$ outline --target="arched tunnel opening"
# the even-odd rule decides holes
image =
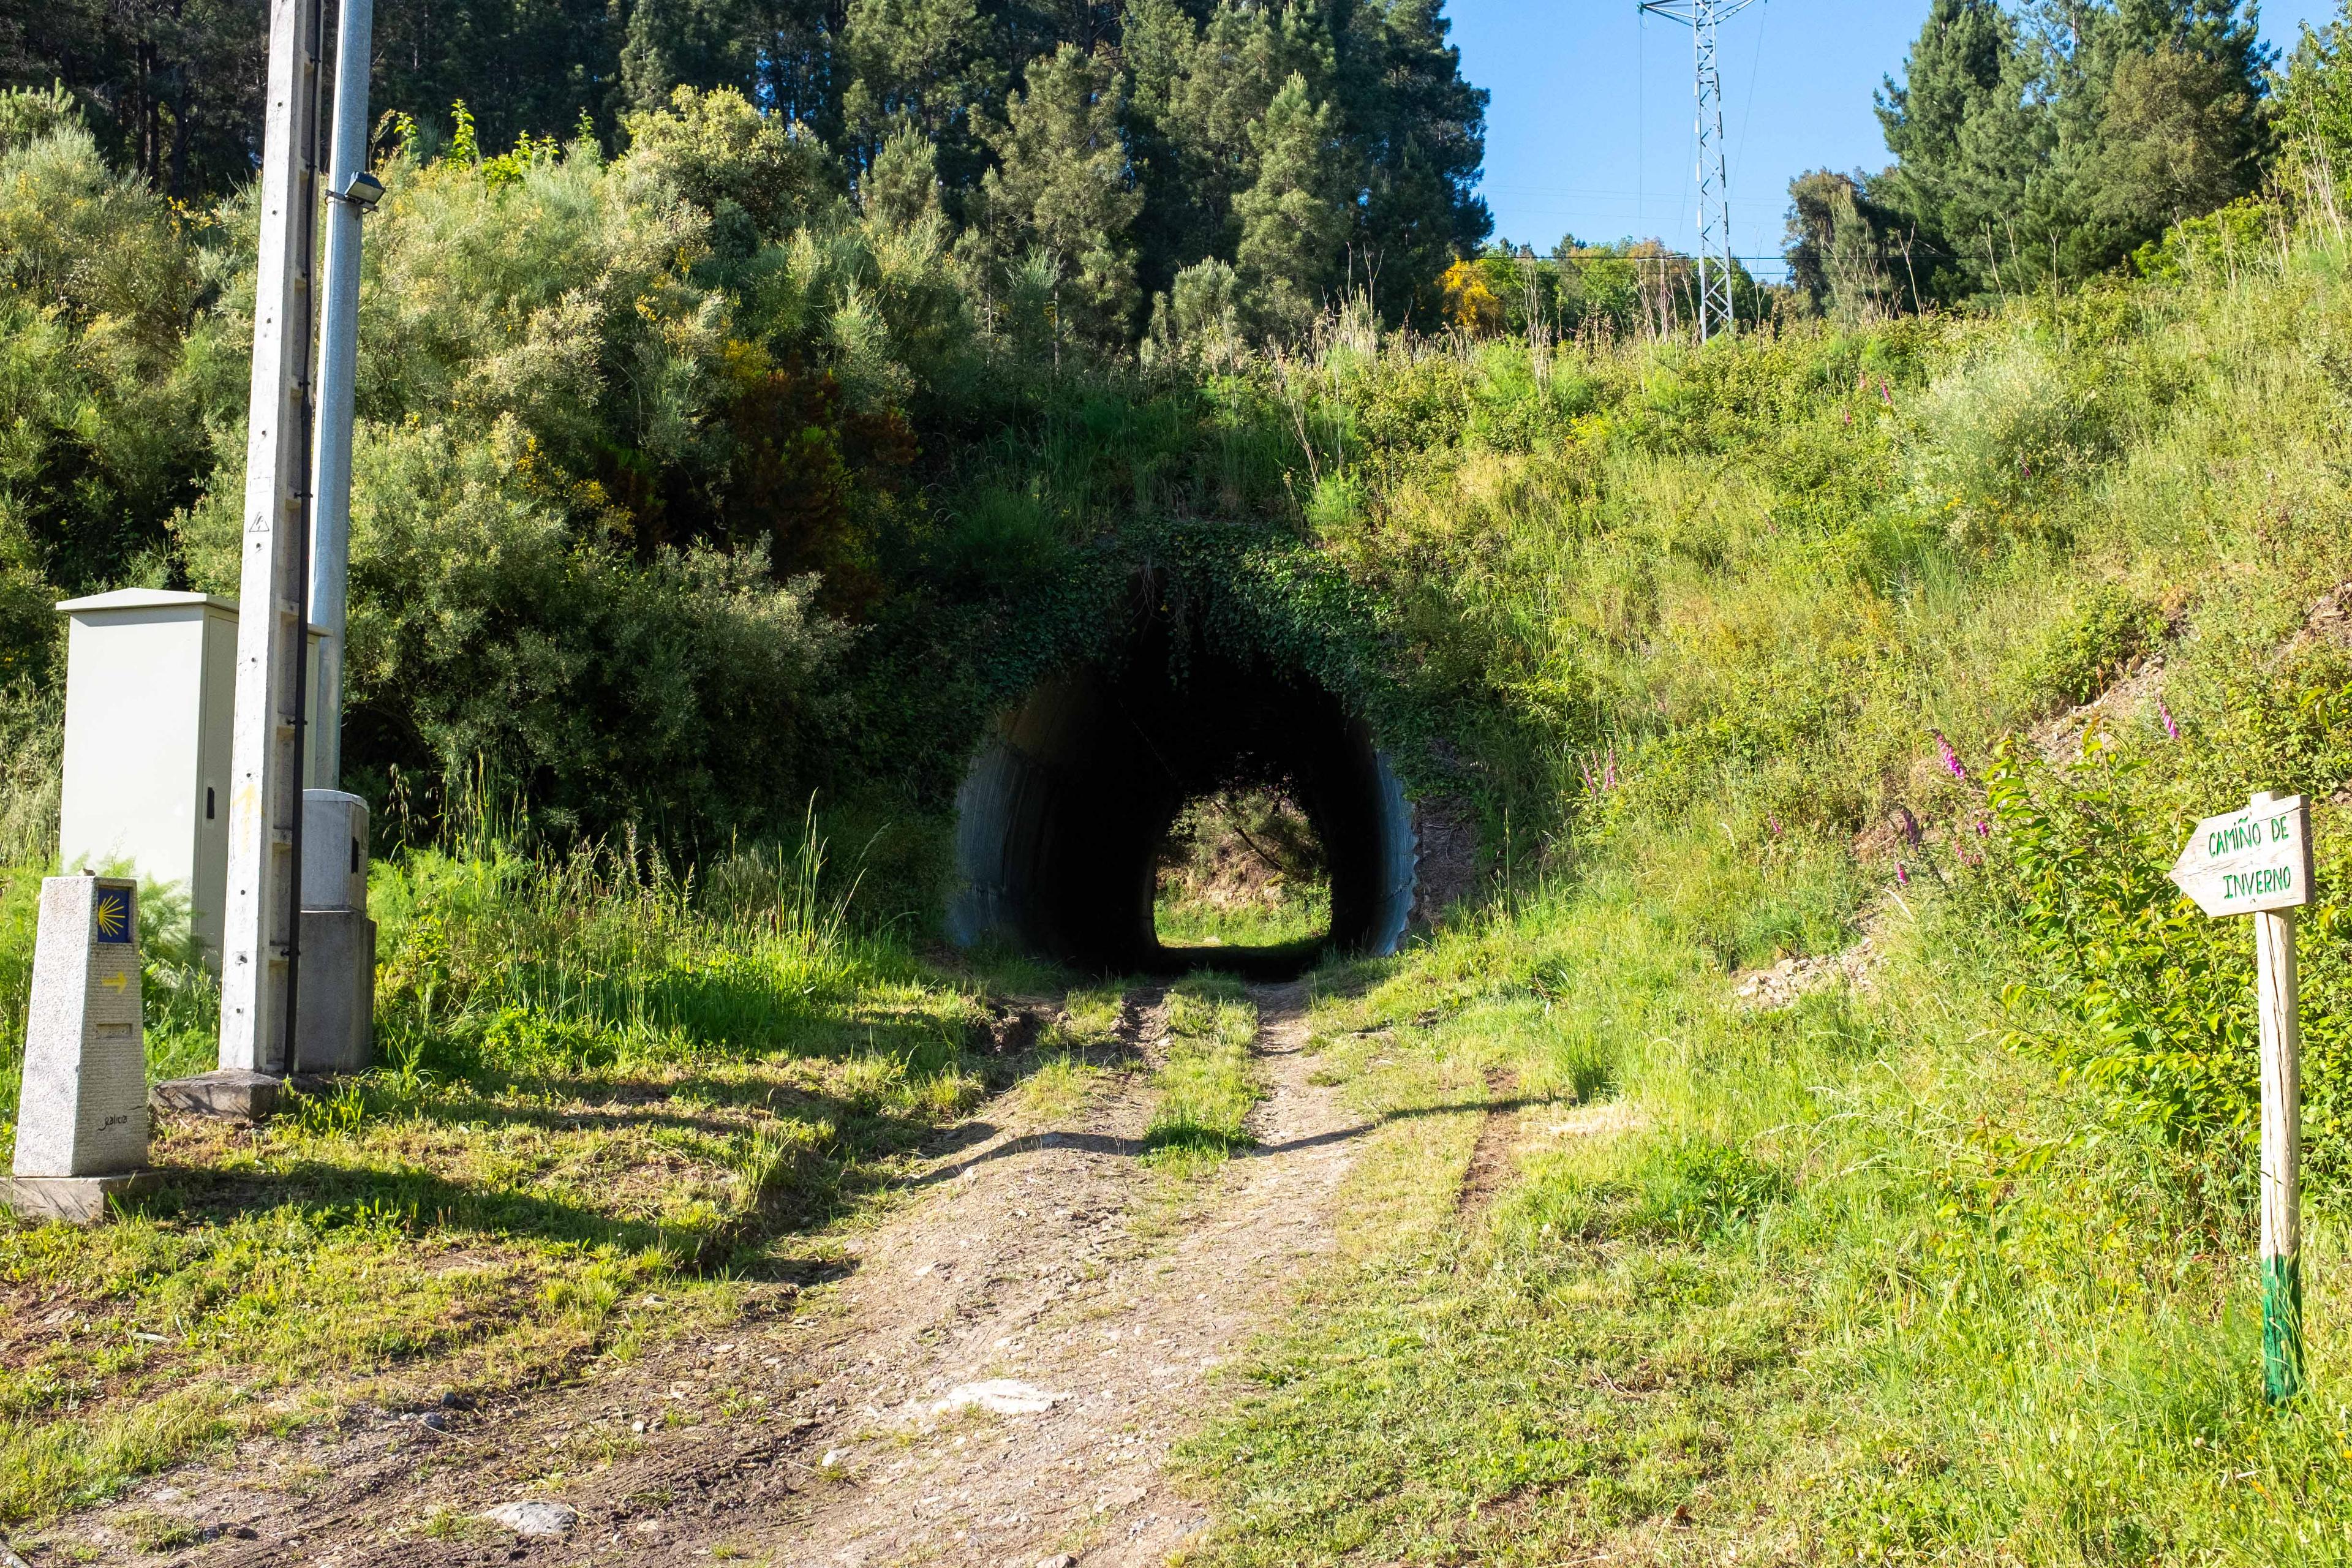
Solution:
[[[949,934],[961,944],[1003,941],[1095,973],[1171,973],[1207,966],[1272,980],[1301,973],[1328,951],[1379,954],[1394,951],[1413,905],[1412,816],[1399,782],[1365,726],[1336,694],[1262,658],[1213,653],[1195,646],[1183,661],[1170,658],[1164,635],[1153,635],[1121,665],[1076,667],[1040,684],[1005,717],[974,762],[958,795],[958,891],[950,913]],[[1318,936],[1257,947],[1163,942],[1154,916],[1171,829],[1190,804],[1255,794],[1292,805],[1311,831],[1329,891],[1328,928]]]

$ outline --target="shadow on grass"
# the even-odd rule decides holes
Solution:
[[[412,1239],[493,1238],[567,1247],[663,1253],[678,1270],[797,1278],[806,1266],[771,1255],[772,1243],[815,1231],[898,1182],[897,1164],[940,1133],[940,1120],[920,1105],[894,1110],[885,1097],[752,1082],[724,1075],[631,1079],[600,1073],[582,1079],[537,1073],[487,1076],[406,1093],[389,1077],[352,1080],[343,1096],[309,1096],[286,1115],[297,1128],[314,1118],[331,1144],[311,1142],[302,1132],[262,1144],[263,1171],[164,1165],[165,1189],[131,1207],[162,1218],[216,1226],[290,1209],[302,1224],[323,1231],[347,1226],[388,1226]],[[539,1148],[510,1175],[469,1181],[394,1150],[352,1149],[334,1133],[364,1139],[367,1128],[404,1124],[466,1130],[472,1146],[498,1149],[503,1132],[655,1134],[645,1154],[658,1162],[681,1133],[711,1140],[705,1169],[734,1178],[716,1200],[688,1205],[677,1217],[627,1213],[622,1183],[636,1166],[616,1167],[605,1185],[568,1192],[539,1173],[560,1166],[567,1150]],[[737,1119],[676,1106],[674,1099],[773,1112],[773,1118]],[[657,1163],[646,1179],[656,1200],[669,1182]],[[336,1126],[346,1103],[352,1121]]]
[[[124,1210],[162,1219],[217,1226],[283,1213],[306,1228],[321,1234],[350,1226],[394,1231],[405,1241],[431,1240],[458,1246],[476,1240],[523,1241],[591,1252],[659,1253],[679,1273],[788,1280],[807,1285],[854,1272],[855,1259],[777,1257],[766,1252],[767,1244],[814,1228],[843,1205],[809,1202],[809,1194],[771,1190],[751,1205],[697,1225],[615,1214],[545,1192],[488,1187],[416,1169],[393,1170],[313,1158],[292,1160],[272,1173],[224,1173],[198,1167],[160,1167],[164,1185],[153,1194],[128,1202]],[[881,1182],[827,1183],[825,1195],[845,1199]]]
[[[1318,968],[1331,951],[1328,936],[1318,935],[1285,943],[1254,946],[1160,944],[1145,968],[1147,973],[1160,978],[1181,976],[1205,971],[1231,974],[1251,982],[1277,983],[1297,979]]]
[[[165,1167],[163,1190],[131,1206],[154,1216],[216,1224],[289,1210],[305,1226],[321,1232],[354,1226],[396,1228],[413,1238],[515,1237],[634,1252],[651,1249],[669,1253],[686,1267],[712,1240],[718,1227],[680,1226],[611,1214],[545,1194],[467,1184],[418,1169],[393,1170],[314,1158],[297,1158],[267,1174]]]
[[[934,1169],[907,1184],[921,1188],[949,1182],[988,1162],[1041,1148],[1061,1148],[1112,1158],[1136,1158],[1167,1149],[1224,1153],[1238,1158],[1267,1157],[1353,1141],[1390,1124],[1428,1117],[1477,1112],[1507,1114],[1538,1107],[1580,1102],[1561,1098],[1530,1096],[1404,1109],[1347,1127],[1277,1143],[1265,1143],[1208,1129],[1170,1127],[1143,1139],[1123,1139],[1105,1134],[1052,1131],[1015,1138],[960,1163]],[[958,1129],[961,1147],[994,1139],[1000,1130],[986,1122],[970,1122]]]
[[[1245,1132],[1233,1132],[1223,1129],[1189,1123],[1175,1123],[1153,1128],[1140,1142],[1145,1156],[1175,1152],[1226,1156],[1259,1149],[1257,1141]]]
[[[353,1100],[349,1133],[400,1121],[477,1131],[493,1147],[503,1131],[689,1135],[721,1144],[711,1163],[757,1190],[757,1197],[672,1219],[629,1213],[601,1192],[566,1192],[529,1166],[505,1179],[466,1180],[385,1151],[383,1164],[305,1146],[299,1137],[263,1148],[267,1171],[165,1167],[165,1189],[132,1207],[163,1218],[215,1226],[287,1210],[316,1230],[362,1225],[460,1245],[479,1238],[666,1255],[679,1270],[794,1278],[814,1266],[778,1255],[774,1244],[814,1232],[878,1193],[899,1185],[931,1186],[1000,1155],[1043,1145],[1131,1159],[1166,1150],[1237,1155],[1276,1153],[1363,1135],[1379,1121],[1274,1146],[1206,1128],[1164,1127],[1146,1141],[1051,1132],[955,1159],[1000,1135],[988,1121],[943,1120],[920,1103],[893,1110],[894,1094],[777,1083],[743,1071],[779,1053],[697,1051],[671,1064],[656,1059],[621,1069],[591,1058],[562,1060],[561,1042],[541,1062],[491,1062],[439,1040],[437,1082],[412,1089],[389,1071],[350,1080],[339,1092]],[[825,1030],[843,1048],[812,1051],[803,1033],[790,1056],[828,1062],[858,1056],[918,1067],[896,1087],[918,1090],[926,1072],[961,1065],[1002,1087],[1047,1058],[990,1057],[926,1024],[885,1018]],[[1107,1065],[1135,1060],[1135,1042],[1124,1039],[1068,1053]],[[760,1145],[765,1129],[831,1126],[829,1139]],[[319,1095],[289,1114],[335,1128],[336,1095]],[[950,1161],[908,1184],[897,1173],[908,1155]],[[766,1111],[780,1120],[730,1118],[728,1110]],[[1424,1116],[1478,1108],[1460,1105],[1398,1114]],[[1227,960],[1236,950],[1200,950]]]

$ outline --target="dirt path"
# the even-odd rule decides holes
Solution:
[[[752,1318],[618,1370],[492,1410],[365,1415],[204,1475],[183,1472],[129,1502],[206,1522],[215,1534],[185,1559],[205,1563],[700,1563],[734,1556],[777,1564],[1034,1564],[1066,1552],[1090,1567],[1158,1563],[1208,1521],[1163,1478],[1166,1453],[1214,1401],[1213,1370],[1286,1304],[1289,1283],[1331,1248],[1333,1201],[1360,1129],[1328,1090],[1307,1081],[1304,986],[1257,986],[1256,1067],[1268,1091],[1251,1121],[1258,1147],[1202,1179],[1179,1183],[1139,1162],[1151,1097],[1144,1074],[1121,1074],[1065,1129],[1014,1135],[986,1111],[914,1179],[926,1194],[857,1246],[858,1269],[780,1318]],[[577,1515],[558,1536],[522,1538],[481,1522],[487,1509],[528,1498],[561,1502]],[[1149,1058],[1161,1024],[1157,1007],[1136,1007],[1129,1026]],[[91,1544],[122,1537],[95,1519]]]
[[[1157,1563],[1207,1520],[1161,1481],[1167,1445],[1199,1421],[1208,1373],[1286,1300],[1285,1284],[1330,1247],[1329,1202],[1349,1158],[1351,1121],[1306,1076],[1303,988],[1259,988],[1258,1061],[1269,1091],[1252,1125],[1261,1145],[1188,1196],[1174,1199],[1134,1158],[1150,1104],[1139,1084],[1095,1109],[1083,1133],[995,1142],[959,1157],[940,1171],[951,1191],[877,1240],[845,1303],[855,1328],[834,1355],[835,1373],[806,1396],[852,1414],[823,1433],[847,1480],[799,1491],[795,1518],[770,1518],[744,1541],[784,1563],[1023,1563],[1066,1552],[1092,1565]],[[1030,1415],[937,1411],[953,1390],[1001,1380],[1055,1399],[1051,1408]]]

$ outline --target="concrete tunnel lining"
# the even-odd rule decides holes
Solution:
[[[998,940],[1100,972],[1162,972],[1198,959],[1160,947],[1153,925],[1156,853],[1185,802],[1226,785],[1280,784],[1293,792],[1323,845],[1332,884],[1331,942],[1346,951],[1377,955],[1394,952],[1414,908],[1414,819],[1399,780],[1361,721],[1320,686],[1250,662],[1197,653],[1179,677],[1165,658],[1139,658],[1117,672],[1085,666],[1047,679],[1007,714],[973,762],[957,797],[957,890],[949,910],[948,934],[961,946]]]

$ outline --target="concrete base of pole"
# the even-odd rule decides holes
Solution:
[[[150,1170],[111,1175],[79,1177],[0,1177],[0,1200],[26,1219],[37,1222],[58,1221],[78,1225],[92,1225],[107,1218],[110,1199],[140,1196],[161,1188],[161,1175]]]
[[[363,1072],[373,1065],[372,1024],[375,960],[375,924],[359,910],[306,908],[301,913],[303,951],[297,1026],[300,1038],[299,1064],[306,1074]]]
[[[220,1069],[208,1073],[157,1084],[149,1092],[152,1110],[244,1123],[259,1123],[286,1110],[294,1098],[330,1092],[338,1079],[335,1073],[301,1073],[289,1079],[247,1069]]]
[[[268,1120],[278,1111],[289,1089],[286,1079],[245,1068],[227,1068],[158,1084],[151,1091],[151,1101],[157,1110],[239,1122],[257,1122]]]

